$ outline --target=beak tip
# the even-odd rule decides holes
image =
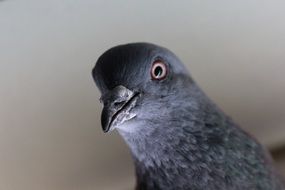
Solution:
[[[102,123],[101,122],[103,132],[105,133],[109,132],[110,127],[108,122],[103,122],[105,120],[102,120]]]
[[[109,132],[109,128],[107,127],[102,127],[102,129],[104,133],[108,133]]]
[[[101,119],[101,124],[103,132],[106,133],[109,131],[110,127],[110,116],[108,111],[109,110],[105,108],[107,107],[104,107],[102,112]]]

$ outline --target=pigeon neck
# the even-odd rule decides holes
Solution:
[[[254,173],[260,170],[268,171],[272,170],[265,165],[266,159],[263,148],[259,145],[238,127],[234,126],[227,117],[215,118],[212,117],[221,117],[217,114],[211,113],[201,128],[201,122],[193,122],[192,125],[185,128],[182,127],[175,129],[179,131],[164,130],[163,134],[155,133],[150,136],[143,136],[137,137],[125,134],[124,138],[131,150],[135,164],[137,179],[137,186],[139,190],[186,189],[190,187],[194,189],[217,189],[217,187],[222,186],[222,189],[227,189],[225,182],[231,182],[225,180],[221,182],[213,180],[208,181],[210,178],[223,179],[227,176],[233,180],[243,180],[252,176],[250,172],[243,178],[238,178],[246,174],[238,175],[240,171],[230,169],[235,167],[237,160],[235,160],[237,155],[239,156],[238,168],[247,168]],[[270,173],[266,173],[264,178],[271,178]]]

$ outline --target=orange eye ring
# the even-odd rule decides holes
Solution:
[[[165,64],[166,63],[164,63],[160,60],[158,60],[154,62],[151,69],[151,76],[153,80],[161,80],[165,78],[167,74],[167,68]]]

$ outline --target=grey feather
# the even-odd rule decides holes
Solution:
[[[170,51],[157,45],[145,43],[134,43],[114,47],[104,53],[98,60],[92,74],[103,98],[110,94],[115,87],[120,85],[140,94],[132,106],[128,105],[128,112],[124,111],[120,116],[127,117],[131,112],[133,115],[119,124],[108,123],[117,129],[131,150],[135,165],[137,180],[137,190],[281,190],[285,189],[283,181],[273,166],[270,155],[257,141],[238,126],[211,101],[197,85],[179,59]],[[160,59],[167,65],[168,71],[166,78],[158,81],[151,79],[150,70],[155,59]],[[119,113],[131,98],[125,98],[120,108],[111,108]],[[103,105],[109,107],[111,100],[105,100]]]

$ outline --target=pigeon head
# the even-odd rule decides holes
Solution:
[[[100,56],[92,72],[94,80],[102,95],[100,100],[104,105],[101,117],[103,131],[107,132],[115,128],[125,132],[130,132],[139,131],[146,126],[158,124],[167,120],[171,119],[170,115],[177,103],[180,104],[179,99],[185,100],[185,89],[191,89],[189,87],[193,82],[184,66],[178,58],[169,50],[153,44],[145,43],[133,43],[114,47],[108,50]],[[184,94],[181,94],[181,89],[183,89]]]

